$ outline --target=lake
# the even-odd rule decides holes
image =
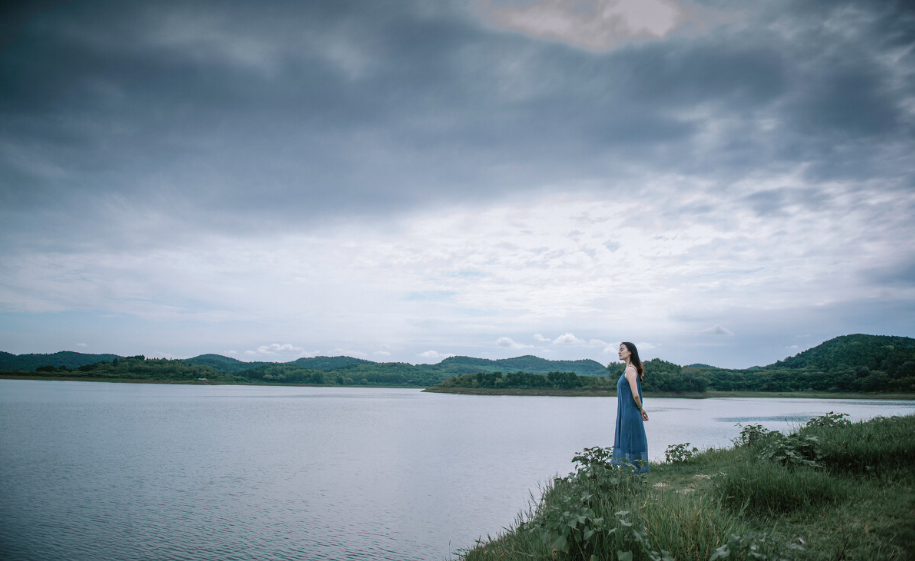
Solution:
[[[409,389],[177,385],[0,380],[0,557],[9,560],[44,559],[321,560],[442,560],[511,524],[544,482],[572,471],[571,457],[586,446],[612,446],[616,398],[448,395]],[[915,413],[913,401],[734,398],[696,400],[647,398],[648,435],[651,460],[663,460],[667,445],[688,442],[700,448],[728,446],[739,430],[735,423],[756,423],[781,431],[829,411],[848,413],[853,420]]]

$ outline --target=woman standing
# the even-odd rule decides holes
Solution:
[[[619,359],[626,362],[626,368],[617,383],[618,404],[615,437],[612,459],[613,465],[635,465],[642,468],[637,472],[644,473],[649,472],[647,446],[647,438],[643,422],[649,419],[642,405],[641,381],[644,377],[644,368],[639,358],[637,349],[633,343],[623,341],[619,348]]]

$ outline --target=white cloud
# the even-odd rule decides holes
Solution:
[[[373,354],[385,357],[387,357],[391,356],[391,353],[389,351],[385,351],[381,350],[383,351],[377,351]]]
[[[429,350],[419,354],[418,356],[423,358],[429,360],[439,361],[449,357],[456,356],[453,354],[446,354],[440,353],[434,350]]]
[[[728,336],[732,336],[735,334],[730,330],[728,329],[716,324],[716,325],[700,331],[699,332],[700,335],[709,335]]]
[[[538,333],[533,336],[533,339],[539,342],[546,343],[550,343],[551,339],[547,338],[542,335]]]
[[[554,345],[570,345],[579,346],[583,345],[584,341],[578,338],[571,333],[566,333],[556,338],[553,342]]]
[[[296,353],[302,355],[306,353],[303,347],[295,346],[289,343],[283,344],[274,343],[269,345],[262,345],[257,348],[256,351],[246,351],[246,354],[268,355],[272,356],[282,352],[287,352]]]
[[[89,346],[85,343],[77,343],[76,345],[77,347],[81,347],[84,348]]]
[[[346,356],[359,358],[363,358],[368,355],[362,351],[349,349],[345,348],[337,347],[327,353],[328,355],[335,356]],[[318,350],[308,353],[302,353],[304,354],[312,356],[319,354]]]
[[[518,349],[531,348],[533,345],[527,345],[516,342],[512,339],[504,336],[499,338],[496,342],[498,346],[514,349]]]
[[[553,344],[556,345],[572,346],[594,348],[603,347],[607,347],[607,342],[597,339],[593,339],[587,340],[578,338],[573,333],[566,333],[554,339]]]
[[[663,38],[680,24],[682,10],[674,0],[587,0],[575,2],[564,0],[544,0],[505,8],[497,8],[487,5],[483,11],[484,17],[496,26],[524,33],[531,36],[561,41],[576,46],[596,50],[606,50],[634,40],[648,37]]]

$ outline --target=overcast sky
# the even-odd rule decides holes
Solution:
[[[347,355],[379,361],[436,362],[449,355],[614,360],[620,340],[635,341],[643,357],[740,368],[772,363],[836,336],[855,333],[915,335],[915,10],[910,2],[621,0],[543,1],[77,1],[4,3],[0,35],[0,350],[15,353],[81,352],[176,357],[216,353],[247,360],[288,361],[302,356]]]

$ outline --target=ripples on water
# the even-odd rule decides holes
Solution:
[[[616,403],[614,399],[446,395],[394,389],[150,385],[0,380],[0,559],[43,559],[338,560],[437,560],[511,524],[537,487],[554,475],[569,473],[573,454],[587,446],[611,446]],[[651,419],[647,426],[652,459],[661,459],[668,444],[687,442],[700,447],[728,445],[740,430],[734,424],[758,423],[782,431],[828,411],[849,412],[854,419],[915,412],[915,402],[836,400],[743,399],[678,400],[646,399]]]

